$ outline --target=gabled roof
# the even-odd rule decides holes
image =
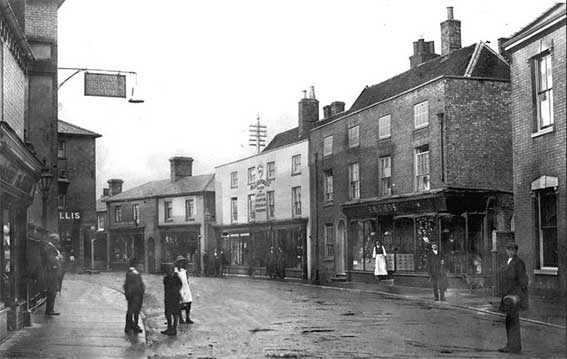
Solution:
[[[365,88],[352,105],[348,112],[357,111],[376,103],[386,100],[441,76],[463,76],[510,80],[509,66],[504,59],[493,51],[485,44],[481,42],[461,49],[455,50],[446,55],[434,58],[392,78],[378,84]]]
[[[149,182],[145,184],[138,186],[105,199],[106,202],[123,201],[128,200],[158,197],[166,197],[180,195],[193,194],[203,192],[214,192],[214,174],[208,174],[206,175],[201,175],[184,177],[174,182],[169,179]]]
[[[103,136],[102,135],[67,122],[58,119],[58,133],[63,134],[77,136],[85,136],[98,138]]]
[[[508,50],[512,47],[516,46],[518,43],[544,28],[554,23],[562,18],[565,19],[566,13],[566,3],[557,3],[547,10],[533,21],[521,29],[513,35],[502,46]]]

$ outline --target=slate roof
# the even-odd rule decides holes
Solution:
[[[262,152],[265,152],[294,143],[304,139],[308,138],[309,134],[308,132],[304,133],[300,138],[298,134],[298,126],[289,130],[284,131],[277,134],[264,149]]]
[[[58,120],[58,133],[62,134],[79,136],[98,137],[102,137],[102,135],[75,125],[61,120]]]
[[[530,23],[522,28],[509,38],[503,45],[505,47],[531,34],[562,16],[565,16],[567,7],[566,3],[557,3],[551,7],[543,13]]]
[[[510,76],[509,71],[509,65],[486,45],[483,42],[453,51],[446,55],[434,58],[394,77],[375,85],[367,87],[360,94],[351,107],[348,112],[353,112],[402,93],[441,76],[466,76],[492,78],[496,78],[505,80],[509,80]],[[476,61],[471,69],[468,68],[471,61]]]
[[[188,176],[171,183],[171,179],[152,181],[147,183],[130,189],[113,196],[109,197],[104,201],[108,202],[121,201],[137,199],[157,197],[162,197],[203,192],[214,192],[214,174],[208,174],[206,175]]]

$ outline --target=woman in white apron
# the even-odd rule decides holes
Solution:
[[[373,255],[372,255],[375,260],[375,268],[374,273],[375,277],[379,280],[381,276],[387,276],[388,274],[387,270],[386,257],[386,251],[383,245],[377,240],[374,245],[373,251]]]
[[[187,272],[184,266],[186,259],[182,256],[177,256],[175,263],[175,274],[180,278],[182,285],[181,290],[180,288],[181,299],[179,315],[179,324],[191,324],[194,322],[190,319],[190,315],[192,300],[192,295],[188,280]],[[182,313],[184,309],[186,312],[186,318],[184,321]]]

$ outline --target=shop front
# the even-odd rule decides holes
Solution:
[[[145,255],[144,232],[144,227],[137,227],[135,228],[129,228],[113,229],[109,231],[110,245],[110,266],[112,270],[119,271],[126,271],[128,268],[130,258],[136,258],[138,267],[141,271],[145,271]]]
[[[306,267],[306,235],[307,219],[295,219],[297,220],[266,222],[217,228],[220,235],[218,246],[223,250],[227,263],[227,272],[236,274],[261,275],[266,275],[266,261],[271,246],[285,268],[285,275],[289,277],[302,278],[307,278]],[[212,252],[206,254],[210,258]]]
[[[174,263],[176,257],[180,255],[184,256],[187,259],[188,271],[197,276],[200,272],[200,262],[199,253],[201,253],[200,242],[200,235],[201,225],[199,224],[192,225],[171,227],[160,227],[161,243],[161,263]],[[149,257],[148,261],[153,261]]]
[[[27,301],[29,297],[37,294],[27,291],[27,280],[25,262],[27,243],[27,211],[33,200],[35,182],[40,177],[41,163],[28,149],[8,125],[0,120],[0,224],[2,231],[2,238],[0,242],[0,340],[7,335],[7,330],[19,330],[24,325],[24,315],[28,305]]]
[[[471,285],[472,280],[486,286],[492,285],[497,264],[495,237],[497,233],[509,232],[512,213],[511,194],[468,190],[441,190],[420,195],[408,196],[400,196],[343,205],[343,210],[349,221],[349,230],[348,263],[350,263],[350,275],[353,280],[371,281],[374,268],[372,253],[375,240],[382,242],[386,248],[388,269],[397,284],[419,286],[427,286],[427,257],[433,242],[437,242],[445,258],[445,268],[449,276],[449,284],[453,286]]]

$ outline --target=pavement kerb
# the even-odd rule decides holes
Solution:
[[[366,293],[379,294],[387,297],[391,297],[422,302],[425,303],[432,303],[431,299],[426,299],[415,296],[398,294],[376,290],[345,288],[334,286],[307,283],[302,280],[290,280],[286,279],[285,281],[296,285],[338,290],[362,293]],[[457,304],[446,302],[438,302],[439,305],[444,305],[463,310],[479,312],[503,318],[506,316],[502,313],[465,305]],[[551,323],[520,317],[521,321],[538,325],[547,326],[565,330],[567,327]],[[257,276],[253,277],[260,280],[268,280],[268,277]],[[229,276],[242,277],[246,277],[248,276],[233,275]]]

